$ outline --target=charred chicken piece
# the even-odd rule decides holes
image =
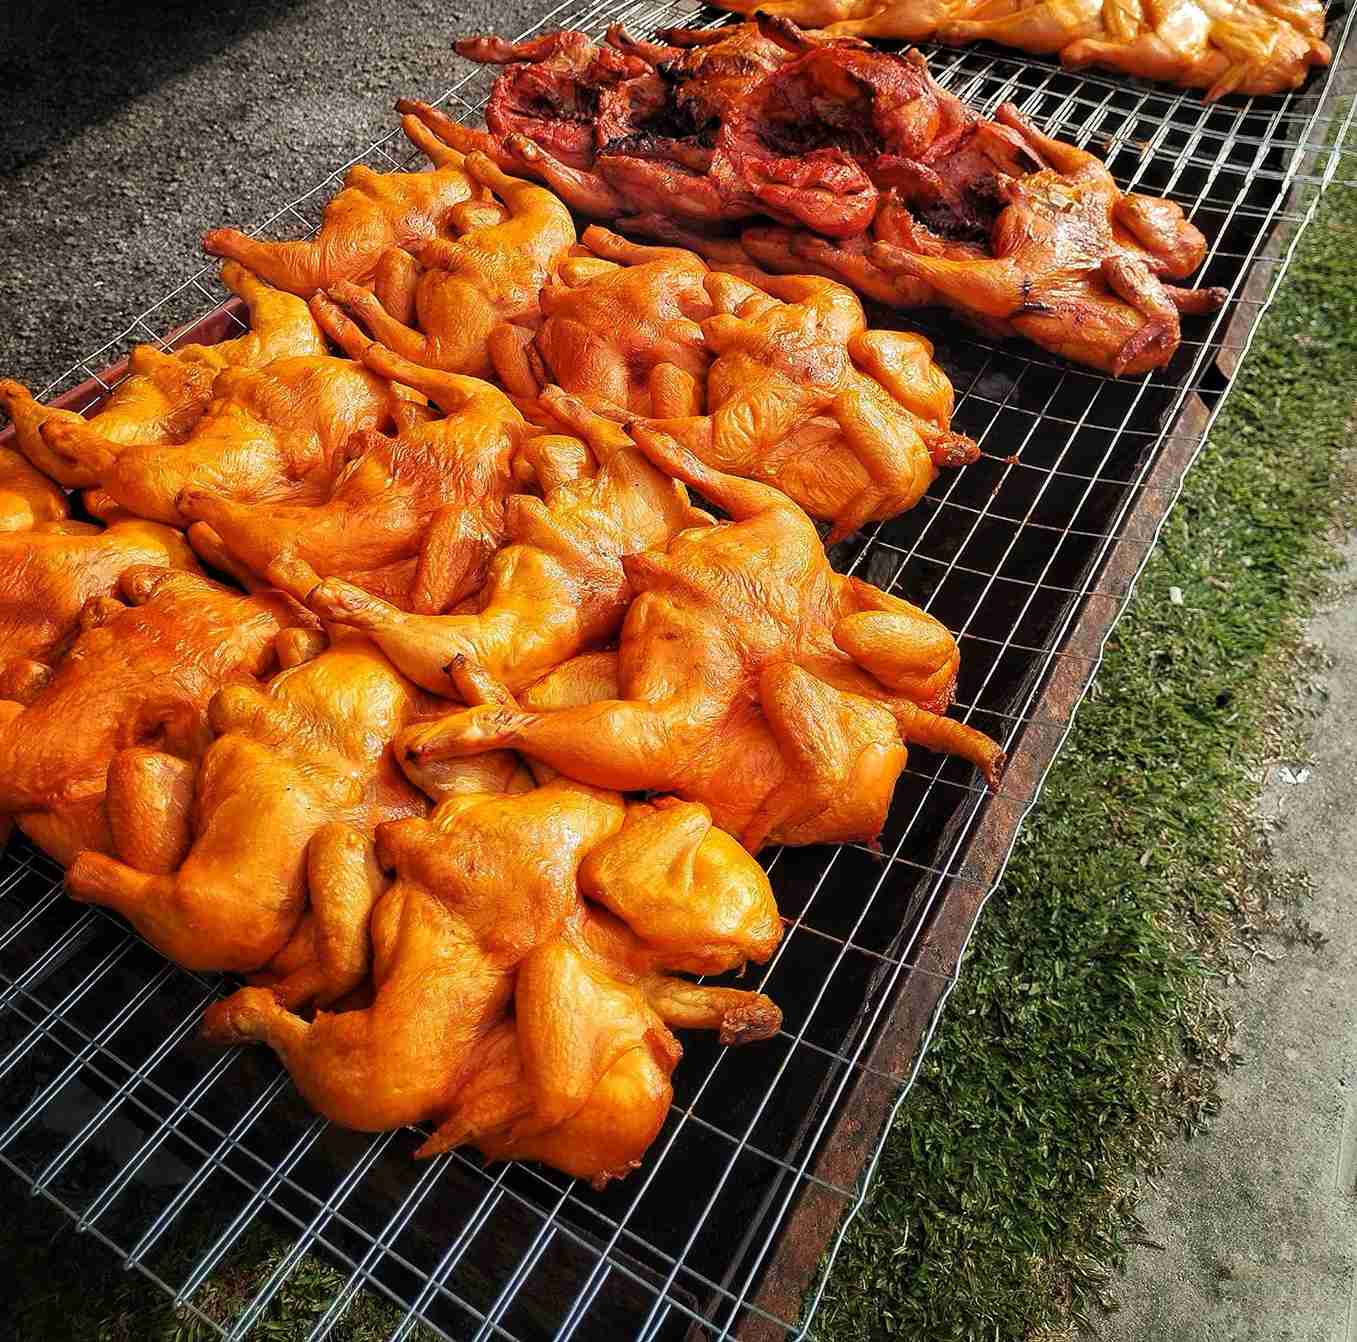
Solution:
[[[1203,91],[1207,102],[1231,93],[1263,95],[1300,87],[1312,66],[1328,65],[1332,53],[1323,40],[1325,19],[1322,0],[1288,0],[1280,5],[1263,0],[1175,0],[1152,4],[1144,0],[1039,0],[1038,4],[1019,0],[718,0],[722,7],[744,14],[759,12],[784,18],[832,37],[845,36],[916,41],[931,39],[956,45],[985,40],[1041,55],[1057,55],[1066,66],[1096,66]]]
[[[619,699],[539,714],[496,705],[474,707],[409,732],[402,746],[415,761],[454,758],[508,747],[595,786],[668,791],[708,806],[716,822],[755,852],[766,842],[872,841],[879,834],[909,741],[961,755],[995,779],[1003,758],[995,742],[943,714],[950,700],[959,659],[955,643],[944,627],[920,610],[863,582],[833,574],[810,519],[778,490],[711,470],[668,436],[635,423],[630,432],[655,464],[699,490],[734,520],[680,533],[665,547],[628,558],[626,571],[637,594],[622,630],[618,655]]]
[[[139,566],[125,569],[118,582],[119,597],[94,598],[83,610],[80,633],[50,679],[28,703],[0,701],[0,815],[14,815],[33,840],[65,865],[81,850],[113,850],[104,801],[109,764],[118,750],[142,744],[189,762],[198,758],[210,740],[205,711],[214,694],[226,684],[252,684],[320,634],[315,620],[280,592],[242,596],[191,572]],[[155,859],[139,860],[130,859],[147,870]]]

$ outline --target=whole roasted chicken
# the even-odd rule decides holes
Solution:
[[[344,281],[359,283],[374,280],[383,256],[392,248],[402,248],[443,235],[453,210],[476,195],[476,185],[463,169],[464,158],[437,139],[416,118],[405,117],[401,124],[408,139],[432,161],[433,170],[379,173],[362,164],[354,164],[345,175],[345,187],[326,204],[318,234],[311,240],[271,242],[228,228],[212,229],[203,238],[205,252],[237,260],[277,287],[305,297]]]
[[[289,293],[278,291],[238,264],[227,262],[221,269],[222,283],[245,302],[250,330],[237,337],[210,345],[188,344],[168,353],[151,345],[136,345],[128,359],[127,372],[95,414],[89,417],[40,404],[21,383],[0,378],[0,406],[13,422],[16,446],[42,472],[69,488],[97,484],[97,473],[78,462],[50,450],[41,433],[43,425],[70,425],[98,436],[110,445],[183,443],[211,401],[216,375],[226,368],[256,368],[280,358],[325,355],[325,340],[305,303]]]
[[[778,1009],[761,994],[679,980],[672,969],[711,973],[768,958],[782,932],[765,874],[698,807],[668,802],[630,808],[615,794],[558,779],[510,794],[446,791],[430,819],[387,823],[377,830],[376,863],[396,878],[371,915],[373,1005],[304,1021],[264,989],[245,989],[208,1010],[203,1033],[221,1043],[260,1039],[274,1048],[313,1107],[347,1126],[373,1131],[422,1120],[437,1124],[423,1156],[471,1142],[490,1159],[540,1159],[600,1185],[631,1170],[657,1133],[672,1101],[669,1077],[682,1052],[668,1026],[718,1029],[729,1044],[764,1038],[781,1023]]]
[[[513,483],[514,452],[532,431],[505,395],[484,380],[418,367],[377,344],[362,350],[363,365],[376,374],[418,389],[444,411],[444,418],[413,421],[393,438],[371,429],[350,440],[344,451],[351,457],[322,501],[310,503],[240,501],[197,488],[181,492],[175,504],[181,516],[195,520],[189,538],[199,543],[206,525],[208,555],[223,553],[254,576],[303,600],[327,577],[340,577],[409,611],[442,613],[481,586],[491,556],[503,541],[505,504]]]
[[[910,741],[971,759],[993,782],[1003,761],[998,745],[977,731],[942,715],[951,698],[958,662],[957,646],[944,627],[911,604],[831,571],[818,535],[806,515],[776,489],[711,470],[666,435],[634,423],[630,433],[649,459],[727,512],[732,522],[681,531],[663,548],[628,557],[624,565],[637,596],[626,617],[617,654],[620,698],[541,714],[498,704],[479,705],[409,730],[397,744],[414,761],[453,758],[508,747],[594,786],[670,792],[708,806],[716,822],[756,852],[763,844],[874,840],[881,828]]]
[[[186,526],[190,520],[177,505],[185,490],[195,490],[246,503],[290,501],[315,504],[328,497],[347,458],[348,447],[355,434],[389,428],[409,394],[353,360],[322,355],[279,359],[261,368],[228,368],[216,376],[211,404],[181,445],[166,445],[153,442],[113,442],[84,421],[48,420],[39,430],[52,456],[68,463],[128,513],[173,525]]]
[[[458,235],[454,241],[436,237],[387,254],[388,267],[406,272],[412,297],[413,319],[390,313],[376,294],[349,281],[331,286],[315,306],[321,321],[339,343],[352,352],[354,338],[334,304],[346,310],[373,338],[408,360],[432,368],[484,377],[493,371],[487,340],[503,322],[533,326],[538,318],[538,292],[576,241],[574,223],[563,202],[542,187],[507,176],[484,154],[468,154],[465,171],[482,187],[495,192],[502,206],[476,199],[453,208],[447,226]]]
[[[15,815],[26,834],[65,865],[83,850],[118,851],[133,865],[148,871],[160,870],[165,854],[158,837],[144,844],[138,817],[124,833],[111,832],[104,801],[109,764],[118,751],[141,744],[186,761],[198,758],[211,740],[206,715],[209,701],[225,684],[252,684],[320,637],[316,621],[281,592],[239,595],[192,572],[140,566],[124,569],[118,583],[118,597],[93,598],[83,609],[80,633],[49,679],[27,703],[0,701],[0,815]]]
[[[286,978],[273,988],[280,1001],[296,1005],[321,992],[325,1003],[356,986],[366,971],[367,954],[352,950],[354,910],[361,915],[356,935],[361,937],[376,878],[362,844],[351,842],[345,825],[367,835],[379,822],[424,814],[428,805],[393,763],[389,742],[426,707],[423,696],[365,639],[350,637],[275,676],[263,687],[241,682],[219,690],[208,705],[207,719],[215,738],[197,763],[150,747],[131,748],[113,757],[105,803],[120,858],[124,836],[132,834],[136,848],[166,859],[151,867],[94,852],[79,853],[66,876],[73,898],[115,909],[168,958],[189,969],[249,971],[264,969],[294,935],[308,906],[319,929],[323,961]]]
[[[1205,256],[1205,239],[1170,200],[1123,194],[1101,163],[1082,151],[1037,133],[1007,106],[992,120],[981,117],[931,79],[918,53],[884,53],[855,38],[808,35],[788,19],[762,15],[697,50],[714,56],[728,42],[780,53],[744,63],[743,83],[715,82],[703,105],[711,114],[700,134],[681,118],[665,120],[669,134],[645,139],[643,185],[632,170],[616,191],[608,183],[618,155],[634,166],[637,135],[593,137],[586,167],[556,157],[554,125],[569,127],[569,143],[579,148],[592,103],[578,94],[578,71],[567,78],[543,64],[535,115],[516,129],[477,140],[501,161],[549,182],[575,209],[620,221],[624,230],[693,248],[725,269],[821,274],[894,306],[948,305],[996,335],[1020,335],[1070,359],[1113,373],[1137,373],[1167,362],[1180,342],[1180,314],[1212,312],[1225,300],[1222,290],[1177,288]],[[429,108],[414,109],[439,135],[464,146],[474,135]],[[777,225],[748,224],[737,239],[698,232],[697,226],[742,224],[762,214]],[[530,63],[551,45],[544,41],[510,54]],[[504,95],[526,73],[513,66],[500,78]],[[568,87],[571,95],[552,102],[551,89]],[[630,54],[641,47],[613,37]],[[554,51],[575,45],[562,36]],[[657,73],[676,67],[660,58]]]
[[[456,695],[449,668],[457,657],[465,658],[514,690],[527,686],[586,648],[598,648],[615,636],[634,594],[625,569],[625,557],[664,543],[679,531],[708,519],[689,504],[684,489],[646,459],[622,428],[557,390],[545,393],[539,413],[580,436],[544,435],[525,444],[543,495],[513,494],[505,506],[505,530],[510,542],[491,561],[487,580],[470,611],[435,616],[408,613],[350,583],[329,579],[309,594],[306,604],[324,620],[366,631],[408,677],[438,694]]]
[[[583,240],[600,260],[576,256],[562,266],[560,282],[543,292],[544,324],[539,332],[520,331],[495,343],[496,367],[505,385],[520,396],[534,397],[552,380],[596,409],[625,420],[637,413],[650,416],[710,466],[774,483],[816,517],[831,520],[835,539],[915,505],[942,466],[960,466],[979,456],[974,442],[949,430],[953,391],[924,340],[901,332],[868,331],[861,305],[847,288],[818,278],[762,276],[756,284],[710,269],[690,251],[642,246],[592,225]]]
[[[1312,66],[1328,65],[1332,53],[1323,40],[1325,21],[1323,0],[1289,0],[1281,5],[1261,0],[1084,0],[1072,4],[1064,0],[717,0],[722,7],[744,14],[762,13],[782,17],[830,36],[874,37],[910,41],[934,40],[956,44],[985,40],[1041,55],[1056,55],[1069,67],[1096,66],[1204,91],[1207,102],[1231,93],[1263,95],[1300,87]]]
[[[0,532],[0,699],[29,703],[50,677],[52,668],[77,635],[87,603],[96,598],[113,596],[122,573],[130,567],[149,565],[197,571],[193,556],[179,531],[130,517],[113,517],[108,526],[65,520],[44,522],[26,531]]]

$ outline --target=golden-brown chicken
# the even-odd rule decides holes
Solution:
[[[501,705],[478,706],[409,730],[397,745],[416,760],[449,758],[507,747],[598,786],[668,791],[708,805],[717,823],[755,851],[766,842],[802,843],[875,839],[883,823],[908,741],[964,756],[994,780],[1003,760],[998,746],[973,728],[940,715],[950,701],[959,658],[947,629],[918,609],[867,584],[833,574],[810,519],[777,490],[711,470],[667,436],[636,425],[632,435],[652,460],[720,506],[734,521],[680,533],[663,549],[629,557],[625,567],[637,595],[623,627],[618,655],[620,698],[552,713],[517,711]]]
[[[512,394],[532,399],[553,383],[598,409],[616,407],[627,413],[672,416],[699,413],[704,403],[703,386],[710,359],[697,324],[715,311],[706,289],[708,266],[692,251],[632,244],[605,230],[590,227],[583,238],[593,254],[570,257],[539,296],[544,320],[539,331],[502,327],[492,334],[490,348],[498,377]]]
[[[446,227],[452,210],[475,195],[475,185],[463,170],[463,156],[442,143],[414,117],[404,117],[401,124],[408,139],[436,165],[430,171],[379,173],[359,163],[346,172],[344,188],[327,203],[318,235],[312,240],[269,242],[225,227],[208,231],[202,245],[209,254],[236,259],[279,288],[306,297],[343,281],[360,282],[372,279],[385,252],[438,237]]]
[[[836,539],[870,520],[891,516],[915,504],[943,465],[960,466],[979,455],[973,442],[949,431],[952,386],[932,362],[930,344],[900,332],[867,331],[862,306],[847,288],[817,278],[763,276],[753,282],[708,269],[699,257],[683,249],[646,247],[592,225],[583,241],[601,260],[574,257],[561,268],[562,283],[543,293],[544,327],[494,344],[499,376],[516,395],[535,396],[552,380],[596,409],[625,420],[632,413],[650,416],[704,461],[719,469],[773,482],[814,516],[832,519]]]
[[[1325,18],[1323,0],[1155,0],[909,0],[717,0],[722,7],[745,15],[760,12],[783,17],[827,35],[914,41],[933,39],[953,45],[985,40],[1041,55],[1057,55],[1066,66],[1097,66],[1204,91],[1207,101],[1232,93],[1264,95],[1300,87],[1312,66],[1328,65],[1332,53],[1323,40]]]
[[[190,521],[177,507],[181,492],[192,489],[247,503],[280,501],[318,503],[328,497],[347,458],[347,446],[355,433],[389,428],[407,394],[353,360],[324,356],[282,358],[261,368],[228,368],[216,376],[211,404],[183,444],[114,443],[83,422],[47,421],[40,432],[53,455],[74,465],[119,506],[136,515],[182,527]]]
[[[558,391],[548,391],[542,404],[589,445],[570,438],[546,436],[529,442],[544,497],[513,495],[506,506],[505,527],[510,543],[494,557],[474,612],[437,616],[410,614],[349,584],[329,579],[308,596],[307,604],[324,619],[366,631],[408,677],[438,694],[456,694],[447,668],[460,655],[515,690],[533,682],[582,650],[602,645],[615,635],[632,597],[623,558],[665,542],[679,530],[703,521],[681,486],[650,464],[618,425],[609,422]]]
[[[668,1078],[681,1053],[666,1024],[720,1030],[725,1043],[764,1039],[781,1024],[778,1009],[761,994],[687,982],[666,971],[677,966],[709,973],[770,955],[782,932],[766,875],[699,807],[668,803],[625,809],[619,796],[560,780],[511,795],[448,794],[429,820],[383,825],[377,836],[377,857],[397,878],[372,915],[374,1001],[370,1008],[302,1021],[263,989],[245,989],[208,1010],[203,1033],[223,1043],[260,1038],[277,1051],[311,1104],[346,1125],[372,1130],[428,1119],[440,1124],[420,1155],[472,1142],[489,1158],[536,1158],[601,1184],[632,1169],[663,1123],[672,1096]],[[604,909],[583,904],[582,888],[637,927],[657,930],[653,945]],[[556,700],[579,686],[555,686],[540,697]]]
[[[28,702],[47,680],[51,665],[62,655],[77,632],[84,607],[93,598],[112,595],[121,574],[131,566],[148,565],[196,570],[194,559],[180,532],[135,518],[114,518],[107,527],[72,521],[45,522],[28,531],[0,533],[0,698]]]
[[[45,524],[65,520],[69,514],[66,493],[40,471],[34,468],[21,453],[7,446],[0,445],[0,533],[27,531]]]
[[[109,763],[119,750],[143,744],[187,761],[198,757],[209,742],[206,708],[213,695],[226,684],[250,684],[320,635],[314,619],[280,592],[242,596],[191,572],[137,566],[124,570],[117,587],[126,604],[112,597],[94,598],[82,613],[82,631],[49,680],[29,704],[0,701],[0,815],[16,815],[27,834],[65,865],[81,850],[111,851],[111,838],[103,804]],[[137,860],[135,828],[121,848],[130,861],[148,870],[153,859]]]
[[[303,300],[271,287],[240,265],[229,261],[221,269],[222,282],[247,304],[249,330],[237,337],[210,345],[188,344],[169,354],[151,345],[137,345],[129,356],[127,374],[88,421],[79,414],[42,405],[20,383],[0,379],[0,405],[13,421],[17,446],[34,465],[61,484],[74,488],[96,484],[98,476],[85,466],[50,451],[39,431],[45,423],[76,425],[115,445],[142,443],[163,444],[183,442],[212,400],[215,377],[224,368],[254,368],[285,357],[315,356],[327,353],[324,337]]]
[[[706,415],[649,420],[650,426],[674,437],[704,463],[720,471],[756,478],[775,485],[814,516],[832,521],[831,541],[848,535],[870,520],[892,517],[916,504],[943,466],[957,467],[975,460],[980,452],[972,440],[951,431],[952,385],[933,361],[929,342],[908,333],[868,329],[860,303],[846,287],[811,276],[768,277],[757,287],[734,276],[712,273],[707,283],[717,314],[700,324],[704,346],[714,357],[706,382]]]
[[[409,611],[442,613],[481,586],[490,557],[503,541],[505,501],[513,484],[511,470],[515,449],[533,431],[503,393],[479,379],[419,367],[377,345],[368,345],[362,360],[372,371],[428,394],[446,418],[414,423],[391,439],[373,430],[348,443],[347,454],[362,449],[339,474],[328,497],[314,504],[243,502],[190,488],[176,502],[181,515],[196,520],[189,537],[198,542],[203,524],[211,528],[209,555],[220,545],[232,559],[263,580],[303,601],[324,577],[340,577]]]
[[[503,202],[503,208],[477,200],[453,208],[448,224],[459,235],[452,241],[439,238],[426,241],[388,261],[408,270],[425,267],[413,284],[415,325],[388,312],[377,295],[350,282],[329,287],[328,298],[354,316],[374,339],[416,364],[485,378],[493,371],[486,341],[502,322],[530,326],[537,322],[539,290],[577,239],[568,209],[549,190],[505,175],[483,154],[470,154],[465,163],[469,175]],[[342,345],[353,348],[340,334],[345,319],[331,304],[317,313]]]
[[[208,721],[215,736],[194,773],[174,757],[137,749],[114,758],[105,802],[116,848],[130,831],[139,844],[176,857],[169,872],[150,871],[99,853],[81,852],[66,875],[73,898],[115,909],[164,955],[189,969],[247,971],[263,969],[295,933],[307,904],[308,864],[313,918],[329,935],[321,939],[331,991],[323,994],[325,1003],[356,985],[368,962],[361,944],[375,891],[365,848],[333,828],[348,825],[365,834],[384,821],[425,814],[427,803],[395,766],[389,742],[427,706],[424,697],[366,640],[350,636],[302,664],[285,670],[263,687],[237,683],[219,691],[208,706]],[[275,986],[279,1000],[296,1005],[316,993],[321,976],[319,963]]]

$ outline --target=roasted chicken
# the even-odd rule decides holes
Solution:
[[[563,392],[548,390],[540,407],[580,438],[545,435],[529,443],[543,496],[511,495],[504,514],[509,543],[492,559],[487,580],[471,612],[436,616],[411,614],[348,583],[328,579],[307,597],[307,604],[324,620],[365,630],[410,679],[438,694],[456,695],[448,667],[460,655],[515,690],[532,683],[582,650],[599,647],[615,636],[634,594],[625,571],[625,557],[664,543],[679,531],[707,519],[688,503],[685,490],[645,458],[624,431]]]
[[[29,702],[49,678],[51,669],[78,633],[83,609],[94,598],[112,596],[122,572],[136,565],[147,565],[196,570],[193,556],[179,531],[125,516],[106,526],[65,520],[45,522],[29,530],[0,533],[0,699]]]
[[[238,337],[211,345],[187,344],[169,353],[150,345],[137,345],[129,356],[127,372],[95,414],[86,419],[76,413],[39,404],[25,387],[11,380],[0,380],[0,405],[13,421],[16,446],[45,474],[71,488],[97,484],[97,475],[81,463],[50,451],[40,431],[45,424],[68,424],[95,434],[111,445],[180,443],[188,436],[212,398],[216,374],[227,368],[256,368],[280,358],[325,355],[325,339],[304,302],[267,284],[240,265],[228,262],[221,269],[222,282],[246,303],[250,330]]]
[[[216,692],[206,714],[215,738],[196,767],[174,755],[138,747],[113,757],[105,800],[116,851],[123,857],[125,835],[134,835],[134,846],[173,857],[165,871],[93,852],[80,853],[66,875],[72,897],[115,909],[168,958],[189,969],[247,971],[264,969],[296,932],[306,906],[310,868],[310,911],[319,935],[316,961],[274,986],[280,1001],[295,1005],[320,993],[325,1004],[358,985],[369,960],[361,944],[377,878],[362,842],[352,842],[344,825],[369,834],[379,822],[424,814],[428,806],[391,759],[390,741],[426,707],[424,697],[365,639],[351,637],[282,672],[263,687],[236,683]]]
[[[538,333],[522,331],[495,341],[496,366],[503,383],[519,396],[534,397],[552,380],[602,412],[626,420],[636,413],[653,417],[710,466],[775,483],[816,517],[831,519],[836,537],[914,506],[942,465],[958,466],[977,458],[973,442],[950,431],[951,385],[932,362],[929,343],[906,333],[867,330],[861,305],[847,288],[818,279],[764,276],[755,284],[710,269],[690,251],[635,244],[594,225],[583,240],[599,259],[576,256],[562,266],[560,283],[543,291],[544,324]]]
[[[275,286],[305,297],[344,281],[356,283],[373,280],[386,252],[443,235],[454,209],[477,194],[476,185],[463,170],[464,158],[433,136],[417,118],[404,117],[401,124],[410,142],[435,164],[429,171],[379,173],[359,163],[346,172],[344,188],[327,203],[317,237],[304,241],[266,241],[229,228],[211,230],[202,239],[205,252],[239,261]]]
[[[622,629],[618,657],[620,698],[544,714],[487,703],[408,730],[397,746],[415,761],[451,758],[509,747],[581,781],[628,790],[661,790],[707,805],[718,824],[756,851],[766,842],[803,843],[876,839],[911,742],[969,758],[994,782],[1003,761],[999,747],[979,732],[945,716],[959,662],[956,644],[943,626],[914,606],[858,580],[833,574],[810,519],[778,490],[711,470],[667,435],[633,424],[635,442],[658,467],[695,488],[734,520],[678,533],[666,547],[627,557],[624,568],[637,595]]]
[[[505,131],[469,132],[430,108],[404,103],[451,144],[481,144],[502,163],[546,180],[575,208],[602,218],[619,218],[624,230],[693,248],[725,270],[821,274],[895,306],[946,304],[997,336],[1019,334],[1063,356],[1114,373],[1136,373],[1167,362],[1180,339],[1179,314],[1213,312],[1225,299],[1222,290],[1174,287],[1203,261],[1206,242],[1172,201],[1121,193],[1107,170],[1089,154],[1036,132],[1010,107],[983,119],[933,81],[918,53],[884,53],[855,38],[808,35],[788,19],[763,15],[672,58],[612,34],[628,57],[653,56],[659,84],[639,72],[616,86],[607,103],[589,91],[592,65],[557,58],[581,48],[570,33],[517,48],[491,44],[496,59],[514,61],[497,86],[507,106],[528,86],[534,90],[530,116],[505,119]],[[713,62],[726,45],[758,47],[760,58],[729,62],[742,76],[703,84],[701,130],[676,110],[679,70],[697,51]],[[745,221],[765,215],[781,226],[750,224],[737,239],[700,233],[694,227]],[[637,124],[664,126],[664,134],[637,131]],[[641,86],[645,116],[633,116]]]
[[[333,305],[346,309],[374,339],[415,363],[442,370],[485,377],[493,371],[487,343],[490,333],[504,322],[532,326],[538,318],[538,292],[576,241],[574,223],[564,204],[544,188],[507,176],[485,155],[473,153],[466,158],[466,172],[484,188],[495,192],[504,207],[477,200],[454,207],[448,221],[457,239],[434,238],[411,246],[410,251],[387,255],[389,263],[419,277],[413,281],[413,325],[387,310],[377,295],[351,282],[330,286],[324,308],[317,304],[318,316],[338,341],[351,350],[354,337],[344,329],[345,318]]]
[[[1312,66],[1328,65],[1332,53],[1323,40],[1325,21],[1323,0],[1288,0],[1280,5],[1263,0],[1131,0],[1083,0],[1075,5],[1055,0],[717,0],[722,7],[744,14],[760,12],[785,18],[829,36],[873,37],[909,41],[935,40],[958,45],[983,39],[1040,55],[1056,55],[1069,67],[1097,66],[1204,91],[1208,102],[1228,94],[1265,95],[1300,87]]]
[[[875,208],[876,190],[848,153],[835,145],[805,146],[800,152],[774,153],[759,145],[740,109],[757,97],[767,75],[792,57],[755,24],[714,31],[673,29],[660,32],[661,45],[634,41],[615,26],[599,48],[578,32],[561,32],[514,44],[495,38],[471,38],[456,44],[461,55],[505,65],[486,108],[488,133],[467,129],[428,105],[403,99],[397,107],[414,115],[451,146],[483,149],[507,169],[541,178],[575,209],[604,219],[651,209],[706,223],[741,220],[763,213],[790,225],[807,225],[828,236],[850,236],[868,226]]]
[[[126,512],[182,527],[190,521],[177,504],[184,490],[196,490],[244,503],[279,502],[319,503],[331,494],[354,434],[390,428],[407,393],[352,360],[323,355],[279,359],[261,368],[228,368],[216,376],[211,404],[181,445],[164,445],[151,442],[114,442],[83,421],[49,420],[39,430],[51,454],[75,468]]]
[[[0,446],[0,534],[27,531],[46,524],[63,521],[69,515],[66,494],[45,475],[31,465],[23,454],[6,446]]]
[[[244,989],[208,1010],[203,1033],[221,1043],[260,1039],[274,1048],[313,1107],[347,1126],[373,1131],[422,1120],[438,1124],[420,1155],[474,1143],[490,1159],[540,1159],[600,1185],[631,1170],[659,1130],[671,1102],[670,1076],[681,1052],[668,1026],[718,1029],[728,1044],[765,1038],[779,1027],[781,1013],[762,994],[682,981],[670,969],[716,972],[769,956],[782,933],[766,876],[698,807],[668,802],[628,809],[616,794],[558,780],[505,796],[472,791],[446,794],[429,820],[408,820],[379,827],[375,857],[396,880],[371,916],[374,994],[372,1007],[302,1020],[265,989]],[[580,898],[585,891],[612,912]]]
[[[0,701],[0,815],[14,815],[31,838],[65,865],[81,850],[112,851],[112,838],[103,802],[109,765],[119,750],[143,744],[185,761],[199,757],[210,739],[205,711],[214,694],[226,684],[251,684],[320,636],[316,621],[281,592],[242,596],[191,572],[139,566],[126,569],[117,582],[120,597],[95,597],[83,609],[80,633],[49,679],[29,702]],[[127,861],[144,870],[156,870],[161,854],[141,852],[135,824],[119,846]]]
[[[505,502],[513,482],[511,471],[515,450],[531,430],[504,394],[480,379],[418,367],[379,345],[367,345],[362,360],[372,372],[420,390],[444,412],[445,418],[414,422],[392,439],[372,429],[350,440],[345,450],[352,458],[335,479],[328,497],[317,503],[245,502],[191,488],[177,496],[179,514],[196,521],[189,538],[199,543],[206,525],[208,555],[223,552],[253,575],[304,600],[323,578],[340,577],[409,611],[442,613],[481,586],[489,559],[503,541]]]

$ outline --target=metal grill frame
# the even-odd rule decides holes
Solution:
[[[415,1167],[409,1132],[355,1139],[304,1113],[284,1075],[254,1051],[202,1057],[189,1042],[202,1008],[224,985],[164,964],[114,918],[64,901],[58,868],[23,845],[13,845],[0,866],[0,1077],[37,1078],[0,1105],[0,1161],[227,1338],[246,1338],[304,1256],[316,1249],[347,1270],[347,1280],[308,1336],[326,1338],[362,1288],[376,1289],[400,1308],[392,1339],[409,1338],[420,1324],[452,1338],[617,1337],[620,1316],[637,1339],[802,1336],[959,973],[967,944],[1149,554],[1324,187],[1338,180],[1354,104],[1339,90],[1355,9],[1329,15],[1336,62],[1295,96],[1204,107],[1195,96],[991,50],[924,47],[941,82],[985,112],[1007,97],[1056,135],[1101,148],[1120,185],[1174,196],[1200,222],[1211,246],[1201,282],[1228,284],[1232,300],[1216,318],[1189,321],[1180,354],[1164,369],[1116,383],[1015,343],[995,348],[933,314],[871,314],[875,323],[928,331],[958,389],[956,424],[982,442],[982,462],[940,481],[921,506],[834,549],[836,566],[918,599],[960,634],[964,670],[956,713],[1004,740],[1013,761],[997,795],[986,795],[958,764],[917,753],[901,783],[880,854],[860,846],[775,852],[767,865],[789,921],[782,947],[755,978],[787,1011],[782,1036],[738,1055],[746,1083],[728,1081],[729,1054],[687,1039],[673,1114],[639,1172],[602,1198],[540,1168],[482,1165],[458,1153]],[[130,344],[204,338],[202,324],[161,337],[213,303],[206,325],[219,338],[239,322],[206,266],[48,387],[43,397],[86,410],[109,392]],[[244,1309],[222,1321],[201,1304],[204,1285],[263,1213],[290,1232],[292,1243]],[[244,1197],[180,1281],[159,1275],[156,1254],[183,1216],[224,1185]],[[724,19],[685,0],[573,9],[568,0],[535,24],[600,29],[618,19],[642,36],[670,23]],[[130,1243],[108,1231],[110,1213],[172,1148],[191,1172]],[[121,1123],[146,1133],[91,1198],[78,1203],[63,1193],[63,1176]],[[286,237],[310,231],[345,166],[255,230]],[[477,1202],[433,1248],[412,1238],[442,1194],[460,1185],[478,1192]],[[699,1185],[679,1229],[661,1243],[645,1200],[677,1179]],[[489,76],[474,69],[438,101],[474,118]],[[413,160],[392,130],[351,161],[391,169]],[[516,1252],[489,1252],[490,1277],[468,1267],[513,1216],[526,1228]],[[55,1111],[77,1091],[90,1093],[75,1131],[48,1133]],[[120,1039],[152,1015],[155,1031],[135,1053]],[[785,1081],[801,1106],[779,1123],[774,1102]],[[572,1262],[542,1292],[540,1276],[567,1249]],[[687,1174],[715,1149],[705,1180]],[[603,1312],[616,1294],[628,1297],[622,1315]],[[229,1084],[240,1103],[219,1107]]]

